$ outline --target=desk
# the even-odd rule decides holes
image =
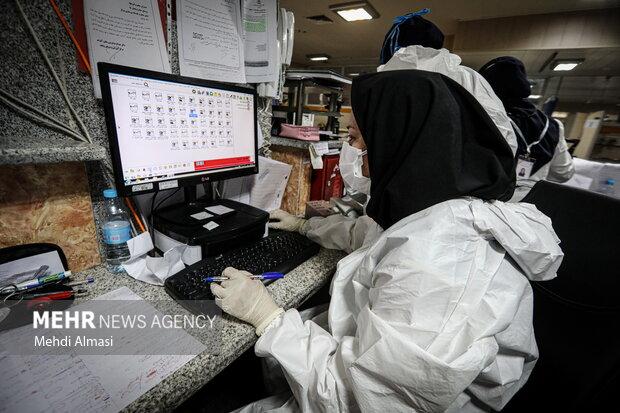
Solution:
[[[257,338],[254,328],[225,314],[222,335],[223,346],[218,355],[210,355],[204,351],[127,407],[124,411],[168,411],[178,406],[197,391],[254,344]],[[286,277],[271,284],[267,288],[277,304],[286,309],[297,307],[329,281],[337,263],[345,254],[340,251],[321,249],[317,255],[302,264],[286,275]],[[102,294],[125,286],[143,298],[149,300],[171,300],[163,288],[143,283],[135,280],[127,275],[117,275],[109,272],[105,266],[100,266],[73,275],[75,280],[81,280],[89,276],[95,276],[95,282],[90,289],[89,300]]]

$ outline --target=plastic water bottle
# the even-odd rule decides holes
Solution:
[[[130,258],[127,242],[131,237],[131,228],[128,216],[122,205],[121,200],[117,197],[117,193],[115,189],[105,189],[103,193],[105,201],[105,221],[103,225],[103,235],[105,246],[106,261],[110,270],[114,272],[123,272],[124,270],[120,264]]]
[[[603,184],[599,192],[602,194],[609,196],[614,196],[614,190],[615,180],[613,179],[607,179]]]

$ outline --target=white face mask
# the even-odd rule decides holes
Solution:
[[[364,176],[362,172],[363,156],[367,152],[353,147],[346,142],[344,142],[341,149],[339,163],[340,172],[345,183],[349,187],[354,190],[368,195],[370,192],[370,179]]]

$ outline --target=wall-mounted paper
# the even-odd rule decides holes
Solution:
[[[97,67],[97,62],[105,62],[169,73],[171,72],[157,0],[108,0],[104,1],[92,0],[84,0],[84,13],[88,42],[90,63],[93,70],[93,82],[95,97],[101,98],[100,82]]]
[[[277,0],[243,0],[243,19],[245,50],[245,71],[247,83],[274,82],[278,79],[279,63],[277,43]]]
[[[226,82],[241,83],[246,83],[244,61],[244,47],[241,21],[240,4],[238,0],[177,0],[177,23],[179,62],[181,75]]]

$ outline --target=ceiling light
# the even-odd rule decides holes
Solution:
[[[325,61],[329,60],[330,56],[326,54],[314,54],[310,55],[307,55],[307,58],[312,61]]]
[[[569,71],[575,68],[578,64],[579,63],[559,63],[552,69],[555,71]]]
[[[529,95],[528,98],[531,99],[540,99],[541,97],[541,95]]]
[[[553,64],[553,71],[568,71],[572,70],[578,65],[584,61],[584,59],[572,59],[570,60],[556,60]]]
[[[349,76],[352,77],[359,76],[359,73],[349,73]]]
[[[567,113],[569,112],[563,112],[555,111],[552,113],[552,117],[555,118],[561,118],[559,119],[567,118],[569,114]]]
[[[342,10],[337,12],[342,18],[349,22],[353,21],[366,20],[371,20],[372,16],[363,8],[358,8],[360,9]]]
[[[343,3],[331,5],[329,9],[338,14],[342,18],[348,22],[355,21],[377,19],[379,15],[372,5],[366,1],[354,1],[352,2]]]

